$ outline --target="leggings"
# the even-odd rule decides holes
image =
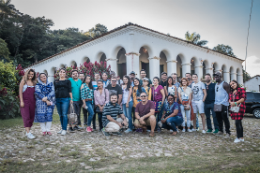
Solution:
[[[243,138],[243,131],[242,120],[235,120],[236,129],[237,133],[237,138]]]

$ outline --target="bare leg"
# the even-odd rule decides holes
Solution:
[[[197,129],[196,124],[196,113],[194,113],[193,126],[194,129]]]
[[[201,114],[200,114],[202,119],[203,129],[204,131],[206,127],[206,121],[205,114],[203,113]]]
[[[30,131],[30,127],[25,127],[26,132],[29,133]]]
[[[156,120],[155,116],[151,116],[149,117],[151,128],[151,132],[154,132],[154,130],[156,126]]]

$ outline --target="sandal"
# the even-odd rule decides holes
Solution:
[[[154,137],[154,132],[150,132],[149,136],[152,137]]]

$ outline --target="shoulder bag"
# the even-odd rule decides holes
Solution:
[[[69,122],[69,124],[73,125],[77,125],[77,114],[75,113],[73,104],[70,104],[70,109],[68,118]]]
[[[241,103],[239,105],[233,106],[230,107],[230,111],[236,113],[238,113],[239,112]],[[233,101],[234,103],[234,98],[235,96],[232,92],[233,96]]]

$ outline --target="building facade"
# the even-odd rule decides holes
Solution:
[[[85,62],[106,61],[108,65],[111,65],[111,69],[121,76],[128,74],[134,70],[139,78],[141,68],[142,69],[146,69],[149,79],[160,75],[161,72],[167,72],[169,76],[172,73],[177,73],[179,78],[185,76],[185,73],[196,73],[200,79],[207,73],[212,74],[217,71],[222,71],[224,80],[228,82],[233,79],[237,80],[241,84],[243,83],[242,66],[243,60],[214,51],[208,48],[198,46],[187,41],[146,28],[135,24],[130,23],[108,32],[94,39],[85,42],[38,62],[27,68],[32,68],[39,72],[47,72],[50,80],[54,80],[54,74],[56,69],[62,67],[74,65],[79,66]]]
[[[253,77],[245,82],[245,86],[247,91],[258,92],[260,92],[260,75],[257,75]]]

